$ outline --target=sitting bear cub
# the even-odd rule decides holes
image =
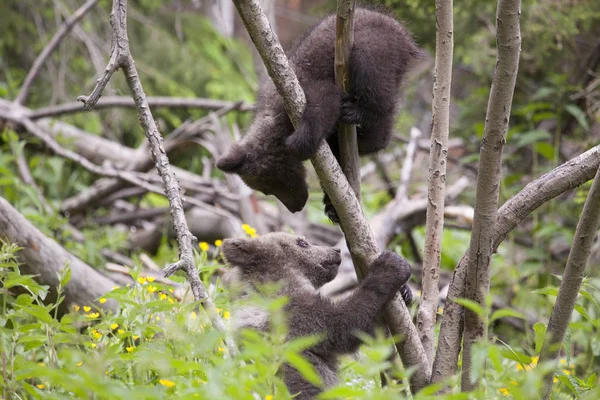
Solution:
[[[323,336],[323,340],[315,346],[304,351],[303,356],[316,368],[326,388],[337,384],[337,356],[355,352],[361,343],[356,333],[361,332],[372,333],[377,317],[387,302],[393,298],[410,277],[410,265],[401,257],[390,251],[385,251],[372,263],[369,273],[352,295],[338,302],[320,296],[316,290],[334,278],[341,260],[340,249],[311,245],[303,238],[284,233],[273,233],[254,239],[228,239],[223,242],[222,253],[232,268],[233,275],[249,291],[256,290],[257,286],[270,282],[278,282],[282,285],[278,295],[287,296],[288,300],[285,310],[289,339],[315,334]],[[297,399],[309,399],[321,392],[319,388],[306,381],[299,372],[287,364],[283,369],[283,378],[291,394],[299,394]],[[250,328],[266,331],[269,326],[266,312],[251,306],[241,310],[234,317],[236,328]]]
[[[419,55],[419,50],[408,31],[396,20],[378,12],[356,8],[354,23],[354,42],[350,56],[350,93],[345,96],[336,84],[334,74],[335,14],[327,17],[313,28],[303,39],[299,40],[289,53],[289,61],[304,91],[307,103],[299,125],[295,130],[284,109],[283,102],[271,80],[267,79],[262,82],[257,96],[255,118],[241,141],[232,145],[225,154],[217,160],[217,167],[225,172],[238,174],[248,186],[265,194],[273,194],[292,212],[301,211],[308,198],[305,169],[302,162],[313,156],[323,140],[327,140],[335,156],[340,160],[336,127],[338,121],[350,124],[357,124],[358,150],[361,155],[373,153],[383,149],[388,145],[391,137],[402,80],[411,63]],[[329,200],[325,195],[325,213],[335,222],[340,222]]]

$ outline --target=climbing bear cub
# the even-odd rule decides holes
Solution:
[[[285,308],[289,339],[310,335],[323,335],[323,341],[304,351],[303,355],[317,370],[325,387],[337,384],[337,356],[355,352],[361,343],[356,333],[361,332],[372,333],[377,317],[386,303],[392,299],[410,277],[410,265],[401,257],[390,251],[385,251],[370,265],[370,271],[352,295],[338,302],[320,296],[316,290],[334,278],[341,260],[340,249],[311,245],[303,238],[284,233],[273,233],[254,239],[228,239],[223,242],[222,253],[232,268],[233,274],[248,292],[256,291],[260,285],[270,282],[278,282],[282,285],[278,295],[287,296],[288,302]],[[284,380],[291,394],[301,393],[296,399],[311,399],[322,390],[307,382],[297,370],[287,365],[283,369]],[[247,327],[266,331],[269,326],[266,312],[251,306],[234,313],[235,328]]]
[[[335,83],[334,70],[335,15],[329,16],[318,24],[303,38],[299,40],[289,53],[290,65],[295,72],[306,96],[307,103],[299,127],[295,130],[284,109],[283,102],[271,80],[262,81],[257,97],[255,117],[244,138],[231,146],[225,154],[217,160],[217,167],[225,172],[239,174],[248,186],[265,194],[273,194],[292,212],[301,211],[308,198],[306,172],[302,162],[314,155],[322,140],[327,140],[335,156],[340,160],[336,127],[338,121],[349,124],[357,124],[358,148],[361,155],[373,153],[383,149],[388,145],[392,133],[402,80],[411,63],[419,55],[419,50],[408,31],[395,19],[377,12],[359,8],[355,10],[354,31],[354,43],[350,56],[350,80],[351,92],[344,95]],[[325,211],[334,222],[338,222],[336,213],[325,195]]]

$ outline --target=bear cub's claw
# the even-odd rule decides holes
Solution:
[[[341,115],[340,119],[343,123],[348,124],[361,124],[363,117],[363,113],[359,105],[356,97],[350,94],[346,94],[342,100],[341,105]]]

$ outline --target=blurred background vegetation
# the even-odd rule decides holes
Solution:
[[[522,50],[511,118],[504,156],[500,205],[537,177],[599,143],[600,132],[600,3],[596,0],[533,0],[523,2],[521,20]],[[132,52],[147,96],[198,97],[252,103],[261,73],[256,55],[233,6],[198,0],[129,0],[129,34]],[[77,243],[63,227],[68,218],[59,212],[62,201],[89,186],[97,178],[43,148],[36,139],[5,129],[0,140],[0,193],[35,225],[92,266],[101,268],[106,261],[101,249],[123,252],[135,259],[141,250],[126,246],[128,232],[117,226],[99,225],[89,220],[79,225],[87,240]],[[548,288],[559,283],[551,274],[561,274],[589,183],[544,205],[519,226],[502,245],[493,260],[492,293],[537,320],[546,321],[555,298]],[[450,137],[454,142],[450,155],[460,161],[449,165],[448,184],[464,174],[473,180],[495,60],[495,0],[465,0],[454,4],[454,62]],[[109,0],[102,0],[73,30],[46,63],[34,85],[26,105],[32,109],[74,101],[80,95],[90,93],[107,62],[110,49]],[[83,3],[75,0],[3,0],[0,4],[0,99],[13,100],[35,59],[66,18]],[[397,122],[398,136],[407,138],[410,127],[416,126],[429,135],[435,29],[434,2],[421,0],[381,0],[372,6],[385,8],[404,22],[426,54],[406,84],[402,111]],[[569,336],[578,372],[585,377],[600,369],[600,293],[595,289],[581,300]],[[133,109],[114,109],[60,117],[64,121],[84,130],[134,148],[143,143],[144,135]],[[336,7],[334,0],[273,0],[269,2],[274,24],[285,48],[289,46],[298,35]],[[468,246],[469,232],[459,226],[444,232],[442,267],[450,273]],[[162,133],[171,132],[188,119],[197,119],[207,114],[203,110],[161,108],[152,111]],[[363,186],[365,213],[372,216],[390,200],[389,190],[376,179],[367,179]],[[202,158],[211,155],[200,146],[186,146],[169,155],[175,165],[203,175]],[[498,324],[495,334],[525,353],[536,353],[531,330]],[[44,210],[35,191],[22,183],[15,161],[15,147],[24,152],[33,176],[55,211]],[[410,189],[411,197],[426,193],[427,153],[417,154]],[[178,254],[165,234],[152,259],[160,266],[173,260]],[[589,287],[599,288],[600,245],[595,245],[589,265]],[[312,176],[310,220],[325,224],[319,205],[318,184]],[[130,95],[122,75],[115,74],[104,95]],[[420,261],[404,234],[392,243],[414,262]],[[227,114],[227,123],[245,127],[250,122],[250,113],[234,112]],[[136,204],[150,207],[167,206],[166,199],[145,194]],[[388,164],[392,183],[398,180],[402,157]],[[424,229],[417,227],[412,233],[418,249],[422,250]],[[458,203],[472,205],[474,192],[468,189]],[[406,145],[397,139],[386,152],[393,153]],[[212,169],[211,178],[222,179],[223,175]],[[569,388],[570,395],[581,394]],[[95,216],[109,211],[100,209]]]

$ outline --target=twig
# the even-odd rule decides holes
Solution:
[[[419,139],[422,133],[419,129],[412,127],[411,130],[411,138],[406,149],[406,155],[405,155],[401,171],[400,183],[394,197],[396,201],[407,200],[408,198],[408,187],[412,170],[413,163],[414,159],[415,150],[417,146],[418,139]]]
[[[497,11],[497,46],[498,52],[485,121],[484,135],[481,143],[479,169],[477,180],[475,213],[468,255],[468,262],[465,292],[468,298],[484,307],[485,298],[489,292],[490,278],[490,264],[492,252],[491,240],[497,215],[502,153],[507,131],[517,74],[521,43],[519,20],[521,0],[499,0]],[[487,337],[487,325],[473,312],[465,309],[465,324],[463,342],[462,391],[472,391],[477,384],[471,380],[471,352],[473,344],[479,339]]]
[[[426,219],[422,282],[422,294],[417,316],[417,328],[431,367],[434,360],[434,339],[438,303],[440,262],[442,248],[441,244],[444,220],[444,197],[448,148],[449,122],[452,70],[453,44],[453,0],[436,0],[435,4],[436,28],[436,46],[432,110],[431,143],[429,158],[428,201]]]
[[[148,106],[156,108],[197,108],[209,111],[216,111],[226,109],[233,111],[247,112],[253,110],[253,105],[242,102],[233,102],[211,99],[195,98],[160,97],[148,97]],[[79,102],[71,102],[52,106],[45,107],[30,111],[30,119],[38,119],[48,117],[55,117],[68,114],[84,112],[86,107]],[[105,96],[100,99],[94,107],[95,110],[105,109],[118,107],[123,108],[135,108],[136,106],[132,98],[124,96]]]
[[[33,83],[40,71],[44,63],[73,27],[77,23],[95,6],[98,0],[88,0],[70,17],[66,20],[64,22],[60,28],[54,35],[50,41],[36,59],[32,67],[29,71],[19,93],[14,101],[17,104],[24,104],[26,101]]]
[[[97,102],[113,73],[119,68],[123,69],[125,77],[135,102],[140,123],[151,146],[157,170],[164,182],[171,211],[171,217],[179,244],[179,262],[165,267],[165,276],[169,276],[180,269],[186,272],[195,299],[203,305],[213,325],[217,330],[224,331],[225,326],[212,301],[198,276],[197,270],[194,263],[193,250],[196,240],[192,235],[189,230],[183,209],[183,203],[179,193],[179,185],[171,169],[169,161],[162,145],[162,139],[150,110],[132,57],[129,48],[129,40],[127,34],[127,0],[113,0],[113,6],[110,20],[113,30],[110,60],[104,72],[99,79],[97,84],[89,97],[81,96],[77,99],[82,101],[86,110],[91,110]],[[229,338],[225,341],[231,355],[238,353],[235,343]]]
[[[365,274],[370,263],[379,255],[380,251],[353,190],[345,177],[327,144],[323,142],[311,160],[322,185],[332,202],[341,221],[341,226],[345,234],[356,267]],[[266,66],[267,70],[284,102],[284,106],[293,125],[297,126],[306,103],[303,91],[286,57],[257,0],[234,0],[235,5],[254,43]],[[405,368],[415,368],[411,381],[411,389],[415,392],[426,385],[429,379],[430,371],[427,366],[427,360],[414,325],[411,320],[410,315],[403,301],[397,298],[389,304],[386,310],[386,322],[392,333],[406,339],[396,346]]]

